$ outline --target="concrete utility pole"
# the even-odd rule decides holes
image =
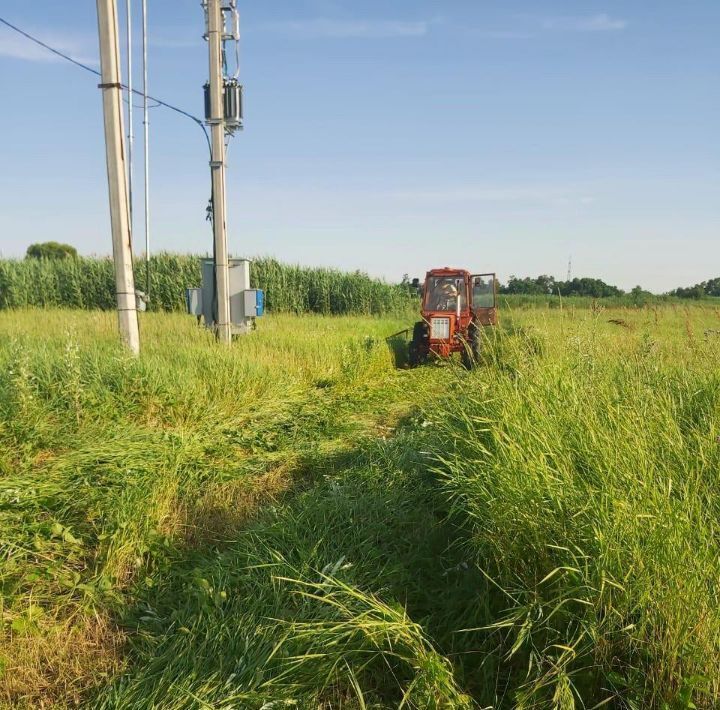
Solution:
[[[99,86],[102,90],[109,196],[119,327],[122,340],[133,354],[139,354],[140,347],[129,223],[129,209],[125,165],[123,119],[117,8],[116,0],[97,0],[98,23],[102,82]]]
[[[231,335],[227,233],[226,223],[225,150],[224,90],[222,56],[222,44],[224,32],[224,21],[220,0],[207,0],[208,25],[210,117],[212,154],[210,163],[212,174],[212,196],[217,314],[216,325],[216,334],[220,342],[230,344],[232,340]]]

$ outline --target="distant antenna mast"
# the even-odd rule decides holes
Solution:
[[[568,261],[567,280],[567,281],[571,281],[572,279],[572,256],[571,254]]]

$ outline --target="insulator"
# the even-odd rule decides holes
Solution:
[[[221,9],[223,17],[223,31],[222,40],[230,40],[239,41],[240,37],[239,16],[236,0],[229,0],[221,4]]]

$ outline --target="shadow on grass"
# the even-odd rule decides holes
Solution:
[[[409,331],[402,331],[402,332],[389,337],[386,342],[391,355],[394,367],[400,369],[404,369],[409,367]]]
[[[409,707],[464,707],[470,702],[457,689],[458,685],[479,696],[495,685],[497,669],[467,654],[478,635],[454,633],[459,629],[479,626],[489,618],[487,581],[463,556],[462,534],[448,522],[448,512],[420,452],[426,432],[406,424],[392,440],[368,439],[355,448],[330,454],[309,451],[284,476],[293,483],[265,498],[253,516],[223,519],[221,545],[202,537],[157,556],[123,621],[131,636],[128,672],[93,700],[93,706],[108,708],[272,707],[294,704],[299,707],[398,707],[407,692]],[[220,496],[212,513],[224,507]],[[230,495],[224,508],[234,505]],[[217,523],[206,520],[207,530]]]

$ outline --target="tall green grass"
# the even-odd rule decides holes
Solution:
[[[474,651],[494,657],[498,689],[509,690],[517,707],[573,707],[605,701],[628,707],[716,707],[720,699],[720,560],[717,545],[720,523],[720,374],[717,367],[720,342],[713,334],[696,333],[695,310],[684,310],[671,317],[669,311],[632,318],[623,329],[608,323],[606,312],[582,318],[554,319],[507,337],[501,329],[487,341],[488,368],[475,388],[427,413],[447,447],[435,449],[436,468],[452,506],[452,517],[468,536],[463,546],[468,556],[493,582],[476,602],[486,609],[465,632]],[[708,325],[717,320],[718,311],[708,310]]]
[[[251,263],[252,286],[266,290],[266,307],[273,312],[339,314],[382,314],[402,311],[412,302],[406,289],[390,285],[360,272],[349,273],[327,268],[312,268],[283,264],[271,258],[258,258]],[[0,309],[34,306],[112,310],[115,306],[113,267],[109,258],[78,258],[51,260],[24,259],[20,260],[0,260]],[[185,288],[199,286],[201,280],[200,259],[194,256],[163,253],[153,256],[150,263],[150,311],[181,311],[185,309]],[[136,270],[137,287],[145,290],[145,266],[138,263]]]

